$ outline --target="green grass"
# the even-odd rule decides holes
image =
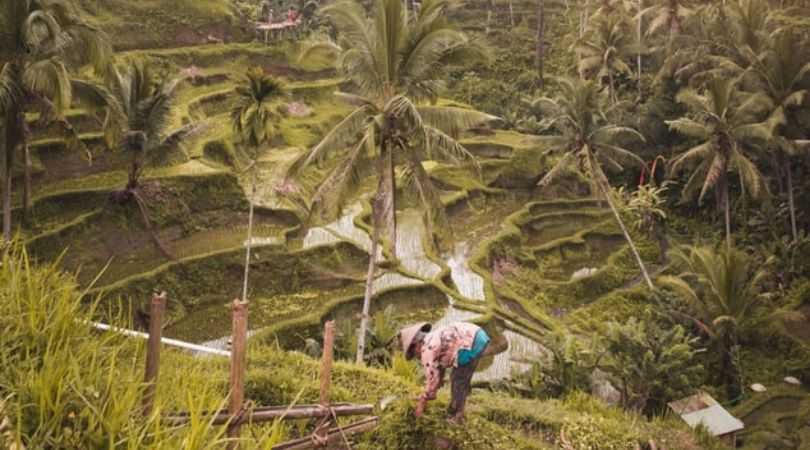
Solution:
[[[6,400],[2,412],[11,422],[9,439],[23,443],[29,448],[111,448],[117,442],[126,442],[126,448],[189,449],[221,448],[225,443],[225,426],[210,426],[203,413],[223,408],[227,394],[228,359],[196,358],[164,348],[153,415],[141,416],[143,341],[93,331],[81,322],[93,317],[94,306],[81,302],[82,295],[71,277],[60,272],[56,266],[31,266],[16,246],[4,249],[0,271],[0,324],[5,332],[0,336],[0,395]],[[473,407],[466,427],[449,426],[443,419],[449,393],[444,389],[423,419],[414,419],[411,398],[420,390],[411,370],[379,370],[338,362],[334,365],[331,400],[374,404],[391,395],[400,399],[379,412],[382,424],[376,431],[360,437],[355,448],[430,448],[436,437],[446,438],[460,449],[488,449],[545,448],[545,444],[524,437],[519,425]],[[253,340],[249,350],[246,397],[257,405],[278,405],[316,402],[319,393],[319,362],[302,354],[285,352]],[[243,449],[267,448],[272,427],[248,424],[243,431]],[[161,413],[189,411],[194,419],[187,426],[169,426],[160,420]],[[286,437],[295,437],[312,429],[304,420],[286,427]],[[489,397],[477,391],[472,396],[476,406]],[[621,413],[602,408],[593,413],[608,417]],[[542,404],[525,401],[526,406],[537,412]],[[639,420],[627,416],[627,424]]]

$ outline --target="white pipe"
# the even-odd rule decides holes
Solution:
[[[185,349],[219,356],[230,357],[231,355],[229,351],[217,349],[187,342],[168,338],[161,338],[161,342],[166,345]],[[110,331],[127,336],[148,339],[149,335],[145,333],[113,326],[97,322],[89,322],[90,325],[99,330]]]

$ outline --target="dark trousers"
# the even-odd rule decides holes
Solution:
[[[467,397],[471,392],[471,381],[478,364],[481,358],[481,354],[479,356],[470,361],[467,365],[454,368],[451,374],[451,400],[448,409],[448,414],[454,416],[458,414],[463,415]]]

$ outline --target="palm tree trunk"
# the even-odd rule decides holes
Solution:
[[[369,260],[364,297],[360,326],[358,332],[358,342],[356,358],[356,363],[360,365],[364,364],[365,347],[370,311],[370,304],[373,293],[374,276],[376,269],[379,237],[379,226],[374,222],[373,227]],[[372,211],[372,217],[377,215],[376,211]],[[372,210],[377,209],[374,204]],[[373,222],[379,221],[372,219]]]
[[[537,22],[536,45],[536,66],[539,86],[542,90],[544,87],[544,67],[545,47],[544,43],[545,27],[545,0],[538,0],[537,7]]]
[[[790,212],[791,226],[793,241],[796,242],[798,241],[798,236],[796,218],[794,198],[793,190],[792,173],[789,162],[787,159],[784,166],[784,171],[786,175],[789,208]]]
[[[655,289],[642,259],[619,213],[610,197],[609,192],[600,184],[601,190],[615,217],[625,238],[628,243],[640,269],[647,285],[652,292]]]
[[[133,190],[138,186],[139,179],[140,165],[139,160],[137,155],[133,155],[133,158],[131,162],[130,170],[128,176],[128,180],[126,188],[127,192]]]
[[[253,241],[254,206],[256,195],[256,174],[255,161],[253,161],[254,166],[251,170],[251,196],[249,200],[249,212],[248,229],[246,247],[246,255],[244,275],[243,283],[242,298],[242,302],[248,302],[248,295],[249,273],[251,258],[251,252]]]
[[[642,63],[641,46],[643,38],[642,35],[642,18],[641,14],[643,6],[642,4],[642,0],[638,0],[638,13],[639,13],[637,25],[637,35],[639,48],[639,52],[637,55],[638,88],[639,102],[642,97]]]
[[[5,180],[3,192],[3,236],[6,241],[11,241],[11,226],[12,206],[13,175],[12,171],[13,159],[13,150],[7,147],[6,150],[5,166],[4,171],[4,180]]]
[[[384,247],[386,251],[392,258],[396,259],[397,226],[396,219],[396,192],[395,177],[393,157],[393,151],[389,145],[383,145],[381,158],[380,177],[378,192],[380,196],[379,201],[380,207],[379,212],[380,224],[385,231]]]
[[[30,217],[32,210],[32,164],[29,144],[28,146],[27,138],[24,138],[22,145],[24,161],[24,173],[23,196],[23,222],[27,223],[32,218]]]
[[[515,26],[514,16],[513,5],[513,1],[511,0],[509,0],[509,6],[510,22],[511,28],[514,28]]]
[[[722,189],[722,197],[724,212],[725,224],[726,240],[727,250],[730,251],[732,247],[731,234],[731,226],[730,209],[729,192],[727,175],[724,174],[721,179]]]
[[[4,182],[3,195],[3,237],[6,241],[10,241],[12,236],[12,213],[13,191],[13,175],[14,153],[16,144],[14,141],[14,130],[15,122],[14,117],[17,117],[10,111],[6,118],[4,139],[5,157],[3,175]]]
[[[392,117],[387,117],[381,145],[381,153],[377,161],[378,186],[374,201],[372,203],[372,231],[370,255],[370,259],[368,268],[360,327],[358,331],[358,342],[356,358],[356,364],[364,364],[365,344],[368,326],[371,300],[373,293],[374,276],[376,269],[378,248],[383,228],[389,236],[390,255],[395,258],[396,241],[395,196],[393,154],[390,144],[390,138],[388,134],[395,128]]]

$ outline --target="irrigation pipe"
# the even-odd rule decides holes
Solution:
[[[207,354],[226,357],[230,357],[231,353],[226,350],[222,350],[169,338],[161,338],[161,344]],[[149,335],[146,333],[113,326],[104,323],[87,321],[87,323],[97,330],[109,331],[131,337],[135,337],[144,339],[148,339]]]

